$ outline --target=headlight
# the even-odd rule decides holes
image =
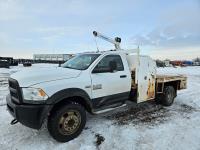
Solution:
[[[23,96],[24,99],[27,100],[40,101],[45,100],[49,97],[47,95],[42,89],[38,88],[22,88]]]

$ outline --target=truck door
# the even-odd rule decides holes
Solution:
[[[123,101],[128,99],[130,91],[131,85],[131,79],[130,74],[128,69],[124,67],[122,60],[120,55],[113,54],[111,55],[107,55],[102,58],[98,63],[93,70],[91,74],[92,84],[92,88],[93,104],[94,102],[96,107],[100,107],[106,105],[112,104]],[[112,60],[116,62],[116,70],[112,72],[110,70],[109,64]]]

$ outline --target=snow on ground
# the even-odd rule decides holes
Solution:
[[[8,92],[7,85],[7,77],[13,73],[25,69],[29,69],[21,66],[17,67],[13,67],[10,69],[0,69],[0,137],[0,149],[4,150],[11,149],[44,149],[65,149],[73,149],[71,150],[79,149],[83,150],[92,149],[90,150],[99,149],[108,150],[112,149],[143,150],[169,150],[188,150],[186,149],[195,150],[200,149],[200,73],[200,67],[169,68],[158,68],[158,74],[184,74],[188,76],[188,88],[179,92],[177,97],[176,97],[174,105],[166,108],[152,103],[148,104],[141,104],[137,106],[133,105],[116,111],[94,116],[88,115],[87,123],[85,128],[79,137],[67,143],[59,143],[52,139],[48,133],[45,124],[39,131],[28,128],[18,123],[12,127],[9,123],[13,119],[6,110],[5,101],[5,96]],[[55,67],[55,65],[51,65],[37,64],[32,67]]]

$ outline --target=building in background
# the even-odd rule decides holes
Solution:
[[[71,54],[34,54],[33,56],[33,60],[37,62],[38,61],[45,61],[52,62],[50,61],[55,62],[59,62],[59,61],[63,62],[68,60],[75,55]]]

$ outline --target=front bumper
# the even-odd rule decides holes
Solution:
[[[16,119],[22,124],[28,127],[35,129],[40,129],[42,125],[43,121],[47,116],[49,108],[49,105],[41,104],[15,104],[11,99],[10,95],[7,95],[6,99],[7,103],[7,108],[11,115]]]

